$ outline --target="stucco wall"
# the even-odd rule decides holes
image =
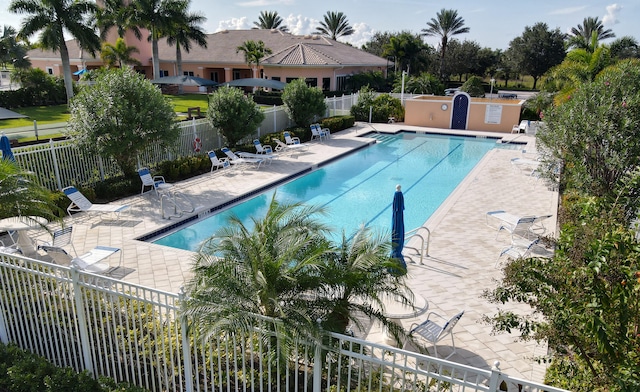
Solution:
[[[469,113],[466,129],[501,132],[511,132],[513,125],[518,124],[520,120],[521,107],[524,101],[520,100],[504,99],[472,98],[469,107]],[[405,123],[411,125],[449,129],[451,124],[453,97],[431,96],[420,96],[405,101]],[[487,108],[490,104],[493,111],[501,112],[499,118],[493,117],[490,121],[498,120],[498,123],[490,123],[486,122]]]

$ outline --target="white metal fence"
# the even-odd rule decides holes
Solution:
[[[40,144],[22,147],[18,147],[13,150],[16,160],[24,170],[30,171],[36,174],[35,178],[44,186],[51,190],[61,189],[69,185],[80,186],[90,186],[109,178],[119,176],[121,172],[113,160],[105,159],[76,148],[70,140],[51,141]],[[151,147],[138,157],[141,166],[154,167],[161,162],[205,153],[223,147],[224,140],[219,132],[205,119],[191,120],[179,123],[182,131],[176,144],[170,149],[162,149],[158,147]],[[253,135],[248,140],[271,133],[279,132],[294,125],[281,105],[263,111],[265,119]],[[348,114],[352,105],[357,102],[357,95],[327,98],[327,116]],[[200,141],[200,151],[195,151],[194,142],[197,137]]]
[[[155,391],[324,391],[497,391],[503,382],[514,390],[559,392],[563,390],[507,376],[495,368],[491,370],[475,368],[338,334],[328,334],[322,344],[300,343],[285,357],[281,355],[278,337],[268,332],[272,321],[256,318],[255,333],[250,336],[219,335],[203,342],[192,329],[186,328],[188,320],[178,317],[181,296],[17,255],[0,253],[0,341],[5,344],[11,343],[45,357],[57,365],[91,372],[95,376],[101,375],[128,382]]]

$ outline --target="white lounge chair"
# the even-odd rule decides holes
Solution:
[[[166,182],[163,176],[152,176],[148,168],[144,167],[138,170],[139,176],[142,182],[141,194],[143,194],[146,187],[151,187],[155,192],[156,196],[159,196],[161,192],[170,190],[174,186]]]
[[[255,139],[254,138],[253,143],[256,149],[257,154],[273,154],[273,150],[271,146],[269,145],[262,145],[259,139]]]
[[[535,215],[519,216],[500,210],[492,211],[486,213],[487,224],[490,225],[490,219],[492,218],[498,220],[498,231],[496,238],[503,230],[509,233],[512,238],[516,235],[531,240],[546,232],[546,228],[543,224],[543,221],[551,217],[553,215]]]
[[[274,139],[276,146],[275,151],[284,154],[292,154],[304,152],[308,151],[308,146],[305,144],[286,144],[278,139]]]
[[[527,257],[530,253],[533,247],[539,243],[539,239],[529,240],[522,238],[515,238],[510,245],[502,249],[499,254],[496,260],[494,267],[498,266],[502,257],[507,256],[510,258],[515,259]]]
[[[286,130],[283,134],[285,139],[285,143],[288,145],[303,145],[298,137],[294,136],[290,136],[292,135],[288,132]]]
[[[236,165],[243,168],[249,165],[254,165],[258,169],[264,160],[263,158],[243,158],[233,153],[228,147],[224,147],[220,150],[228,157],[229,161],[232,165]]]
[[[329,138],[330,132],[328,128],[321,128],[320,124],[311,124],[310,127],[311,128],[312,136],[311,140],[317,140],[321,141],[325,139]]]
[[[218,158],[214,151],[209,151],[207,154],[212,164],[211,171],[212,172],[213,172],[215,168],[216,170],[227,169],[231,167],[231,165],[228,159],[226,158]]]
[[[50,246],[62,248],[66,246],[70,245],[73,250],[73,254],[77,256],[77,252],[72,242],[73,226],[68,226],[58,230],[54,231],[52,234],[52,240],[49,242],[43,242],[38,245],[38,249],[42,249],[42,247],[46,246]]]
[[[72,212],[81,212],[105,214],[106,213],[112,213],[116,214],[116,218],[120,216],[118,215],[130,207],[127,205],[103,204],[95,204],[91,202],[80,192],[74,186],[70,186],[63,189],[62,192],[71,200],[71,204],[67,207],[67,211],[70,216],[72,216]]]
[[[51,246],[43,246],[42,248],[51,258],[55,263],[64,266],[74,266],[81,270],[96,273],[103,273],[107,271],[111,268],[109,264],[102,262],[104,260],[114,254],[120,252],[120,260],[118,265],[122,266],[122,253],[120,248],[109,247],[105,246],[97,246],[88,252],[78,257],[74,258],[62,248]]]
[[[429,313],[426,320],[419,324],[413,324],[410,329],[409,336],[417,335],[423,338],[433,344],[434,352],[434,356],[438,357],[437,347],[437,343],[446,337],[451,335],[452,347],[452,352],[446,357],[443,359],[447,359],[456,353],[455,343],[453,333],[453,329],[465,312],[461,310],[461,312],[448,319],[434,312]],[[430,316],[434,316],[444,322],[444,324],[437,324]]]

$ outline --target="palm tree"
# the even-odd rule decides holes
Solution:
[[[254,22],[254,25],[259,29],[277,29],[287,33],[288,28],[286,25],[282,25],[283,20],[276,11],[271,12],[269,11],[261,11],[258,22]]]
[[[323,329],[331,332],[344,333],[350,323],[360,328],[361,321],[357,316],[363,314],[370,319],[375,319],[385,325],[399,343],[404,335],[403,329],[397,324],[392,322],[384,315],[383,304],[385,297],[395,297],[408,304],[413,302],[403,278],[407,270],[400,266],[398,260],[390,258],[391,240],[389,234],[374,233],[370,228],[361,226],[349,239],[343,234],[341,243],[327,255],[321,271],[322,284],[318,289],[316,308],[324,309],[325,313],[321,316]]]
[[[346,17],[342,12],[336,12],[328,11],[323,17],[323,21],[319,23],[321,25],[315,29],[320,34],[328,37],[335,41],[338,37],[351,35],[355,32],[351,26],[350,26]]]
[[[572,28],[568,42],[568,46],[579,49],[585,49],[592,52],[596,49],[598,43],[602,40],[615,37],[615,35],[611,29],[605,29],[602,23],[598,18],[587,17],[583,21],[583,23]],[[595,35],[595,44],[594,46],[592,37]]]
[[[184,0],[139,0],[134,3],[135,9],[134,13],[135,15],[133,22],[136,26],[139,26],[149,30],[150,34],[148,38],[152,45],[153,79],[159,78],[160,74],[158,52],[158,40],[168,34],[174,21],[179,20],[184,11],[188,6],[188,1]]]
[[[260,65],[261,59],[268,55],[272,53],[271,49],[266,47],[264,41],[256,41],[250,40],[243,43],[243,45],[236,47],[236,53],[243,52],[244,54],[245,61],[250,68],[255,64],[254,73],[254,77],[258,77],[256,73]]]
[[[167,34],[167,41],[168,45],[176,45],[176,53],[177,75],[182,75],[182,60],[181,49],[183,49],[188,53],[191,49],[192,41],[201,47],[207,48],[207,36],[200,26],[200,25],[206,21],[206,17],[198,13],[189,13],[185,8],[179,18],[174,19],[172,24]],[[183,86],[179,84],[179,93],[182,93]]]
[[[96,12],[96,5],[92,2],[85,0],[13,0],[8,8],[12,12],[22,14],[28,14],[23,21],[19,36],[27,38],[40,31],[39,43],[40,47],[60,52],[64,80],[68,101],[74,96],[68,49],[65,41],[64,32],[67,31],[76,39],[83,50],[88,50],[93,56],[100,47],[100,41],[93,28],[86,21],[92,19]]]
[[[27,46],[18,41],[16,29],[14,27],[5,25],[3,29],[2,34],[0,37],[0,64],[5,70],[8,64],[12,65],[16,68],[28,68],[31,64],[29,60],[26,56],[27,50]]]
[[[119,37],[124,38],[125,33],[129,30],[133,31],[137,39],[141,39],[142,36],[139,28],[134,21],[135,15],[135,8],[130,3],[125,4],[123,0],[103,0],[98,8],[96,15],[96,24],[100,31],[100,37],[104,40],[111,29],[115,27],[117,30]]]
[[[15,216],[38,216],[43,217],[50,221],[60,221],[60,216],[63,216],[61,209],[56,205],[55,201],[56,197],[47,189],[39,184],[33,172],[23,170],[17,163],[6,159],[0,159],[0,219]]]
[[[436,18],[432,18],[427,24],[428,28],[422,30],[422,36],[437,36],[441,37],[440,48],[440,67],[439,71],[441,79],[444,79],[444,63],[447,46],[450,37],[461,34],[470,32],[469,27],[464,27],[464,19],[458,16],[457,10],[451,10],[441,9],[441,11],[437,13]]]
[[[615,40],[611,43],[610,48],[612,58],[618,59],[635,58],[640,58],[640,47],[637,40],[633,37],[629,36],[624,36]]]
[[[383,46],[383,50],[382,57],[394,57],[394,71],[397,72],[398,68],[409,72],[412,64],[418,66],[419,64],[424,62],[424,57],[420,55],[425,52],[427,49],[419,36],[415,36],[408,32],[404,32],[391,37],[388,43]]]
[[[116,65],[121,68],[125,65],[141,65],[140,61],[132,57],[132,53],[139,53],[138,47],[132,46],[127,46],[123,38],[117,38],[115,45],[110,44],[105,42],[102,47],[101,53],[101,57],[108,67],[113,67]]]
[[[309,303],[313,299],[307,294],[318,286],[318,278],[322,256],[328,248],[325,236],[329,229],[316,219],[316,215],[326,213],[321,207],[304,206],[298,203],[282,204],[276,201],[274,196],[263,219],[253,218],[251,223],[253,228],[245,225],[237,216],[230,217],[228,224],[204,244],[194,259],[194,276],[187,286],[189,300],[184,303],[183,312],[204,337],[220,332],[247,332],[256,321],[255,314],[279,319],[288,331],[294,331],[307,337],[315,335],[319,328]]]

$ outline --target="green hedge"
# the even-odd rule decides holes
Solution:
[[[125,383],[118,384],[114,380],[106,378],[95,379],[87,372],[76,373],[72,368],[58,368],[42,357],[21,349],[14,345],[4,345],[0,343],[0,392],[56,392],[60,391],[71,392],[144,392],[148,390]]]

